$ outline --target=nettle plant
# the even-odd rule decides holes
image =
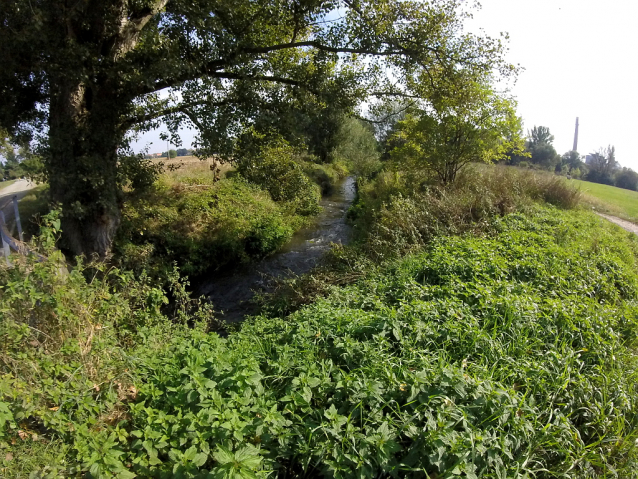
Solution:
[[[497,233],[491,238],[436,238],[426,252],[396,262],[354,286],[334,290],[332,295],[283,319],[255,318],[226,339],[199,331],[174,339],[140,363],[139,374],[146,378],[135,403],[130,404],[126,435],[110,432],[118,457],[117,466],[95,456],[94,474],[106,474],[122,465],[142,477],[263,477],[275,475],[338,477],[486,477],[539,476],[596,477],[604,471],[621,474],[635,463],[634,441],[637,432],[635,359],[630,349],[636,338],[636,305],[635,242],[615,237],[585,214],[538,208],[528,216],[510,215],[498,220]]]

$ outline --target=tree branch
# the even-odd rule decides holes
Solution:
[[[153,5],[140,10],[129,15],[124,6],[121,16],[121,22],[119,36],[114,47],[113,51],[115,59],[119,58],[135,48],[141,31],[151,19],[161,11],[167,4],[169,0],[155,0]]]
[[[126,118],[122,123],[123,128],[127,129],[135,125],[176,113],[183,113],[190,117],[188,110],[195,106],[206,105],[214,107],[223,106],[229,104],[229,101],[209,102],[205,100],[183,103],[151,112],[143,113]]]

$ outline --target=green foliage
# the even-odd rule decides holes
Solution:
[[[520,165],[521,162],[529,160],[534,167],[551,171],[555,170],[559,172],[562,165],[567,165],[568,169],[579,167],[580,161],[577,152],[568,152],[561,158],[556,151],[552,144],[554,139],[548,128],[544,126],[534,126],[528,133],[524,152],[508,152],[508,163],[514,165]]]
[[[436,238],[426,251],[391,264],[353,286],[334,290],[332,295],[283,319],[255,318],[227,339],[200,333],[174,339],[140,365],[147,380],[131,408],[130,437],[113,440],[121,460],[140,476],[223,477],[265,477],[269,474],[332,477],[455,477],[506,477],[532,475],[588,477],[631,470],[637,429],[635,355],[638,279],[635,271],[638,245],[589,214],[537,208],[528,215],[514,214],[495,220],[496,234],[488,238]],[[105,471],[113,466],[100,463],[95,469]]]
[[[121,189],[126,190],[133,190],[137,193],[141,193],[147,191],[159,178],[164,171],[164,164],[155,162],[148,159],[144,159],[142,154],[136,155],[131,154],[119,156],[118,181]]]
[[[614,177],[615,171],[618,167],[618,164],[615,158],[615,147],[609,146],[591,154],[591,160],[588,165],[589,171],[586,177],[587,181],[588,181],[610,185],[614,185]]]
[[[210,321],[210,310],[189,299],[176,275],[172,275],[173,295],[179,302],[168,317],[166,293],[143,277],[97,265],[90,276],[82,264],[65,274],[61,256],[52,250],[61,223],[53,213],[39,241],[49,260],[39,263],[33,258],[16,259],[14,268],[0,268],[0,435],[2,477],[20,477],[25,470],[46,477],[180,477],[184,478],[325,477],[598,477],[603,474],[629,477],[637,466],[638,396],[635,349],[638,337],[638,241],[589,213],[532,205],[532,199],[572,198],[564,179],[507,169],[485,167],[460,176],[455,190],[438,188],[406,196],[399,173],[381,174],[372,187],[362,183],[363,214],[383,198],[394,198],[377,222],[392,229],[412,222],[420,232],[433,220],[452,231],[454,215],[475,213],[474,224],[489,223],[489,228],[456,229],[486,235],[431,235],[427,243],[415,236],[421,247],[381,266],[357,271],[357,284],[331,288],[330,295],[284,318],[258,317],[249,320],[226,338],[205,331],[201,321]],[[223,187],[255,192],[245,182],[234,180],[213,185],[220,202],[233,197]],[[206,188],[187,200],[201,206]],[[427,206],[438,197],[452,206]],[[336,253],[344,263],[354,260],[344,251]],[[508,204],[525,211],[511,213]]]
[[[116,258],[127,268],[139,274],[144,268],[154,277],[165,277],[172,269],[173,262],[177,262],[186,275],[198,275],[205,271],[226,268],[258,259],[276,250],[286,242],[297,228],[303,224],[303,219],[295,214],[298,203],[279,205],[271,199],[269,193],[239,177],[215,182],[213,174],[201,175],[181,178],[180,182],[170,186],[164,178],[149,193],[132,197],[125,205],[122,216],[122,223],[115,245]]]
[[[251,154],[245,154],[238,163],[237,171],[249,181],[267,190],[274,201],[287,203],[296,214],[307,216],[318,213],[319,207],[320,192],[316,185],[309,179],[295,159],[297,154],[295,149],[284,142],[267,145],[256,152]]]
[[[638,190],[638,173],[629,168],[625,167],[615,175],[615,186],[622,188],[631,190],[635,191]]]
[[[333,151],[333,156],[343,161],[347,164],[350,171],[358,176],[368,178],[374,176],[381,168],[379,145],[374,135],[374,131],[372,127],[361,120],[354,118],[346,118],[342,124],[337,139],[337,144]]]
[[[464,0],[433,0],[426,4],[400,0],[362,0],[355,3],[326,0],[300,0],[292,3],[275,0],[196,0],[102,0],[95,5],[80,1],[71,8],[62,0],[17,0],[0,4],[0,55],[3,67],[0,71],[0,126],[16,137],[44,131],[46,171],[54,201],[63,205],[66,241],[75,254],[107,256],[119,222],[118,152],[132,135],[166,125],[172,144],[178,144],[181,127],[195,127],[199,132],[194,144],[201,155],[231,154],[237,134],[265,115],[267,124],[279,121],[281,114],[299,111],[311,119],[302,135],[324,162],[334,146],[337,118],[371,96],[411,94],[416,84],[432,84],[416,93],[426,101],[440,90],[452,90],[459,76],[469,82],[490,75],[504,77],[515,75],[517,69],[503,61],[504,47],[498,39],[463,33],[463,24],[468,14]],[[339,9],[339,18],[326,19]]]
[[[336,184],[350,173],[350,169],[345,164],[339,160],[335,160],[330,163],[318,163],[314,161],[302,160],[298,160],[298,164],[310,180],[319,186],[322,195],[328,195],[333,191]]]
[[[460,234],[469,232],[482,233],[493,231],[495,218],[516,211],[524,210],[533,202],[545,202],[564,208],[574,208],[578,203],[580,195],[579,190],[569,185],[564,178],[553,175],[521,170],[511,167],[474,165],[460,174],[456,182],[446,188],[426,185],[414,185],[409,176],[399,172],[388,172],[380,174],[374,181],[360,183],[358,200],[348,213],[355,221],[355,228],[364,249],[372,256],[379,259],[397,256],[428,244],[435,236]]]
[[[394,137],[389,140],[398,144],[389,154],[401,169],[418,178],[425,173],[435,177],[441,184],[446,185],[453,182],[461,169],[471,162],[492,162],[506,157],[507,153],[522,151],[521,126],[521,119],[515,115],[515,101],[498,95],[487,85],[461,83],[453,93],[448,96],[438,98],[431,107],[408,115],[396,125]]]
[[[151,354],[157,343],[179,332],[188,313],[195,322],[211,316],[208,308],[199,309],[184,294],[184,285],[173,275],[172,290],[178,302],[173,326],[161,312],[168,300],[163,290],[151,284],[147,276],[136,280],[132,274],[98,264],[86,267],[80,261],[68,272],[64,258],[54,247],[60,226],[59,213],[53,212],[44,218],[43,233],[32,246],[48,256],[43,262],[34,257],[12,257],[13,267],[0,267],[0,333],[3,338],[0,348],[0,469],[3,477],[23,477],[19,471],[30,473],[46,464],[45,472],[54,478],[63,473],[76,473],[83,469],[82,464],[94,462],[99,446],[104,454],[98,460],[118,466],[124,475],[124,467],[116,461],[119,453],[107,439],[115,434],[102,432],[110,426],[116,426],[116,437],[126,437],[126,432],[115,425],[127,419],[126,404],[135,399],[140,378],[135,368],[141,354]]]
[[[580,171],[584,166],[584,165],[578,152],[572,150],[565,153],[561,158],[561,166],[568,171],[565,171],[573,176],[578,173],[580,173]]]

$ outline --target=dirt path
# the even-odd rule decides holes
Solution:
[[[17,196],[19,201],[22,197],[26,196],[31,189],[37,186],[36,183],[26,180],[17,180],[16,182],[0,190],[0,208],[4,213],[7,222],[10,222],[14,216],[14,209],[12,201],[13,196]]]
[[[620,219],[620,218],[613,216],[600,213],[596,213],[600,216],[608,220],[609,221],[614,223],[626,230],[635,234],[638,234],[638,225],[628,221]]]

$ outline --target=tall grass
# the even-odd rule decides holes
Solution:
[[[569,185],[564,178],[515,168],[476,165],[461,171],[456,182],[446,187],[424,184],[414,184],[399,172],[385,172],[372,181],[359,184],[359,201],[351,210],[360,239],[370,254],[380,258],[389,257],[423,247],[433,238],[440,235],[487,232],[491,230],[494,219],[509,213],[526,209],[535,202],[547,203],[564,208],[575,208],[580,198],[579,190]]]

